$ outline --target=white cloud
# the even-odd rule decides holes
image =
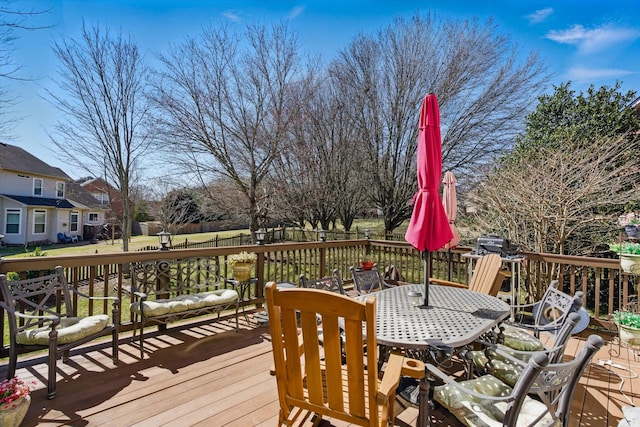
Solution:
[[[536,10],[535,12],[531,14],[526,16],[530,23],[535,24],[539,23],[545,20],[554,12],[554,8],[546,8],[544,9]]]
[[[235,22],[239,22],[241,21],[241,17],[235,12],[230,10],[226,10],[228,11],[223,12],[223,16],[229,20]]]
[[[630,75],[631,74],[635,74],[635,72],[621,69],[595,69],[583,67],[574,67],[567,70],[566,76],[567,80],[578,82],[589,82],[604,79],[615,79]]]
[[[559,31],[550,31],[545,37],[558,43],[574,45],[578,47],[583,53],[590,53],[604,50],[615,44],[633,41],[640,36],[640,30],[629,28],[618,28],[611,26],[605,26],[589,30],[581,25],[575,25],[567,30]]]
[[[297,6],[289,13],[288,18],[289,19],[293,19],[302,14],[305,9],[305,6]]]

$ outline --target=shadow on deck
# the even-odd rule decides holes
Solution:
[[[46,358],[36,357],[19,363],[17,375],[24,379],[37,381],[37,388],[32,394],[32,403],[22,426],[56,426],[60,425],[87,426],[113,425],[124,426],[198,425],[207,426],[277,426],[278,405],[275,380],[268,372],[272,364],[270,337],[267,328],[248,323],[242,315],[240,333],[234,331],[235,322],[230,318],[219,323],[204,322],[169,326],[168,330],[157,333],[145,340],[146,357],[141,361],[138,347],[125,335],[120,342],[120,363],[117,367],[112,364],[108,344],[92,346],[87,353],[74,352],[68,364],[58,363],[58,396],[52,400],[46,399]],[[622,407],[636,405],[640,400],[640,382],[636,373],[640,371],[640,362],[632,351],[623,347],[618,355],[618,344],[610,344],[610,336],[604,336],[608,343],[595,357],[586,370],[575,394],[570,421],[570,426],[617,426],[623,416]],[[396,426],[415,426],[417,409],[398,398]],[[566,352],[570,356],[577,354],[587,336],[586,331],[571,340]],[[433,425],[456,425],[454,420],[433,416]],[[6,376],[6,359],[0,367],[0,376]],[[344,426],[348,424],[324,422],[324,426]]]

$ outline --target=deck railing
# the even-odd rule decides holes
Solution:
[[[299,276],[303,273],[309,277],[321,277],[330,274],[335,267],[348,283],[350,278],[349,267],[356,264],[363,254],[372,255],[382,270],[393,264],[408,282],[424,283],[424,264],[422,254],[405,242],[361,239],[357,240],[331,240],[323,242],[289,243],[182,249],[163,251],[158,250],[125,253],[2,259],[0,263],[0,273],[16,272],[22,276],[43,274],[59,265],[63,267],[70,283],[91,295],[117,295],[122,301],[122,332],[131,329],[128,306],[131,301],[129,269],[135,262],[168,258],[178,260],[191,257],[203,257],[218,258],[221,277],[232,277],[231,270],[226,263],[227,256],[242,251],[254,252],[259,256],[255,266],[256,284],[242,305],[263,304],[263,285],[269,281],[298,283]],[[629,297],[636,292],[636,278],[620,271],[618,260],[531,253],[526,253],[526,259],[520,265],[520,299],[535,301],[544,291],[550,281],[557,278],[563,290],[572,294],[582,290],[586,296],[585,305],[594,318],[606,319],[628,301]],[[451,251],[439,251],[431,254],[432,276],[466,283],[469,259],[463,256],[471,248],[457,248]],[[86,307],[86,314],[106,313],[108,306]],[[6,338],[3,338],[0,355],[6,354]],[[2,331],[7,329],[3,314],[0,318]],[[221,281],[221,286],[232,286]]]

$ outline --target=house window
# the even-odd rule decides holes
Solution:
[[[93,223],[98,222],[99,220],[99,214],[95,212],[90,212],[88,215],[88,222]]]
[[[70,231],[75,232],[73,231],[78,231],[78,229],[79,213],[76,211],[72,211],[70,215]]]
[[[33,195],[36,196],[42,196],[43,186],[43,180],[38,178],[34,178],[33,183]]]
[[[109,203],[109,195],[106,193],[91,193],[94,198],[100,203],[106,205],[110,204]]]
[[[64,182],[57,182],[56,185],[56,196],[59,198],[64,198],[64,191],[65,187]]]
[[[5,234],[20,234],[21,214],[21,209],[6,209],[5,226]]]
[[[44,234],[46,230],[46,211],[44,210],[35,210],[34,213],[34,220],[33,233],[36,234]]]

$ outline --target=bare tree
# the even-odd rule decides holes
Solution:
[[[17,31],[29,31],[47,28],[49,26],[31,25],[30,21],[34,18],[41,15],[46,14],[48,10],[19,9],[12,7],[12,1],[6,0],[0,0],[0,138],[8,138],[11,131],[18,118],[11,118],[12,111],[11,110],[19,101],[17,95],[14,95],[11,90],[2,83],[8,80],[30,80],[21,73],[22,65],[15,62],[14,57],[15,48],[14,43],[18,38]]]
[[[180,189],[175,188],[175,182],[165,179],[157,179],[147,195],[152,200],[148,200],[149,212],[152,217],[161,224],[163,230],[175,235],[189,223],[200,221],[201,216],[197,200],[196,190],[186,188]]]
[[[318,67],[310,70],[307,76],[296,87],[290,107],[293,111],[294,119],[290,127],[290,140],[286,150],[282,150],[274,165],[276,177],[274,182],[285,185],[274,185],[274,206],[278,216],[303,226],[308,222],[327,230],[339,217],[347,231],[351,226],[354,216],[363,210],[364,195],[361,176],[358,163],[358,144],[351,116],[343,106],[344,99],[337,93],[340,89],[327,78],[325,73],[318,72]]]
[[[289,85],[296,77],[298,62],[298,48],[296,39],[284,23],[268,28],[261,26],[248,26],[243,36],[232,32],[226,27],[206,28],[197,39],[189,39],[183,45],[173,47],[167,55],[160,57],[164,67],[154,88],[152,98],[158,110],[158,132],[182,166],[195,175],[204,188],[217,176],[225,176],[233,181],[247,208],[246,214],[253,239],[259,224],[259,187],[269,172],[284,143],[291,118],[287,109]]]
[[[123,213],[122,226],[124,251],[128,251],[129,238],[131,234],[132,211],[129,192],[136,169],[140,167],[140,160],[147,150],[149,143],[144,127],[148,112],[143,93],[148,72],[141,55],[135,43],[121,34],[113,38],[108,29],[101,30],[98,26],[89,30],[83,24],[81,41],[65,40],[54,45],[54,52],[60,63],[58,86],[63,93],[48,91],[49,101],[65,115],[64,119],[57,122],[54,127],[55,133],[49,136],[64,158],[83,168],[95,176],[102,176],[116,186],[122,199]]]
[[[505,232],[525,250],[550,253],[578,255],[592,254],[610,238],[615,226],[618,213],[606,214],[616,207],[621,211],[627,202],[637,196],[640,179],[640,169],[619,160],[626,154],[620,143],[623,137],[618,140],[601,140],[588,147],[569,148],[573,144],[566,142],[561,149],[540,148],[516,160],[503,162],[493,170],[487,181],[480,185],[476,200],[480,208],[479,223],[484,232]]]
[[[349,44],[332,64],[331,77],[339,81],[345,105],[353,115],[367,158],[365,164],[371,204],[383,210],[386,230],[391,231],[411,216],[411,208],[408,203],[417,187],[415,179],[415,156],[419,110],[423,97],[431,91],[437,95],[440,104],[444,169],[455,170],[462,188],[473,176],[472,172],[511,145],[523,118],[535,99],[545,78],[539,59],[533,53],[521,62],[517,47],[489,21],[482,25],[474,20],[459,21],[444,20],[432,13],[422,17],[417,13],[410,20],[398,19],[375,35],[360,35]]]

